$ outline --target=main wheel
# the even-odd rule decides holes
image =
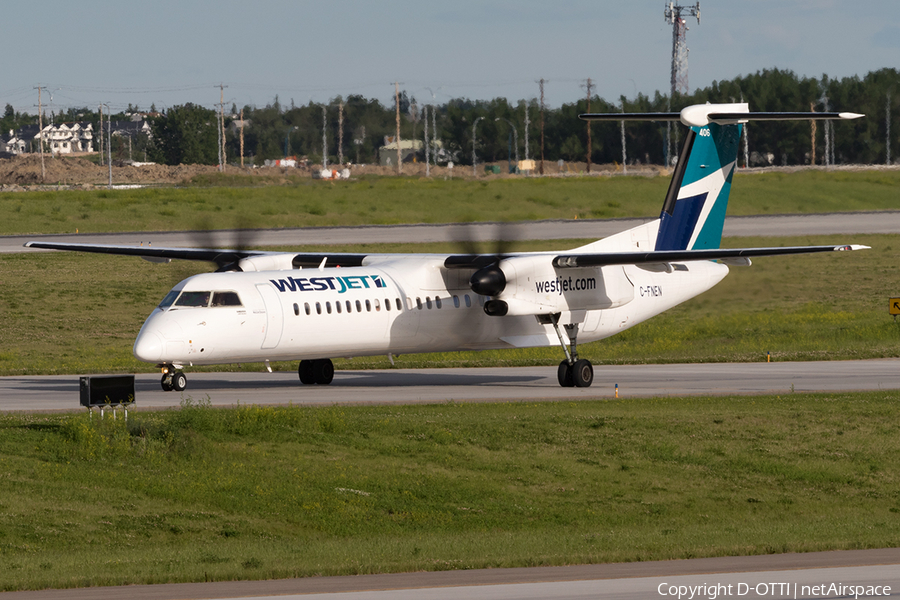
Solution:
[[[161,381],[161,386],[163,390],[168,392],[173,390],[171,380],[168,375],[163,375]]]
[[[575,384],[573,378],[573,371],[567,360],[563,360],[559,365],[558,370],[558,381],[561,387],[574,387]]]
[[[315,383],[322,385],[328,385],[333,381],[334,373],[334,369],[333,362],[329,359],[319,359],[314,362],[313,370]]]
[[[302,384],[306,384],[307,385],[316,383],[314,371],[314,361],[305,360],[301,360],[298,369],[299,378]]]
[[[572,378],[576,387],[587,387],[591,386],[593,379],[593,371],[592,364],[587,359],[580,359],[575,362],[572,368]]]
[[[177,371],[172,375],[171,384],[173,391],[183,391],[186,387],[187,383],[186,376],[181,371]]]

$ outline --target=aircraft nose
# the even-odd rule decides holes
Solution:
[[[134,356],[139,360],[152,363],[159,362],[161,358],[163,346],[161,338],[155,332],[142,332],[136,340],[133,349]]]

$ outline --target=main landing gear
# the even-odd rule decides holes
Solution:
[[[332,382],[334,375],[334,365],[330,359],[318,359],[314,360],[301,360],[298,368],[298,372],[301,383],[306,384],[314,384],[327,385]]]
[[[550,322],[554,327],[566,356],[565,360],[560,363],[558,369],[558,380],[561,387],[589,387],[593,380],[593,368],[591,362],[585,359],[578,359],[577,352],[577,323],[564,324],[569,342],[567,343],[559,327],[559,314],[551,315]]]
[[[164,391],[176,391],[180,392],[186,389],[187,382],[184,373],[177,369],[172,365],[165,365],[163,368],[163,375],[161,381],[161,386]]]

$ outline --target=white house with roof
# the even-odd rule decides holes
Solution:
[[[93,125],[89,123],[64,123],[57,125],[50,124],[44,127],[40,135],[44,142],[44,147],[54,154],[65,154],[89,152],[93,152]]]

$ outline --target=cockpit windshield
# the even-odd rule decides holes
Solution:
[[[157,307],[161,309],[165,310],[171,307],[176,308],[209,307],[241,307],[242,303],[237,293],[233,291],[193,291],[171,290]]]
[[[211,306],[215,307],[220,306],[242,306],[241,302],[236,292],[230,291],[216,291],[213,295]]]
[[[175,307],[204,307],[208,306],[211,294],[209,291],[184,291],[175,302]]]
[[[178,296],[181,290],[171,290],[158,305],[158,309],[165,310],[170,307]]]

